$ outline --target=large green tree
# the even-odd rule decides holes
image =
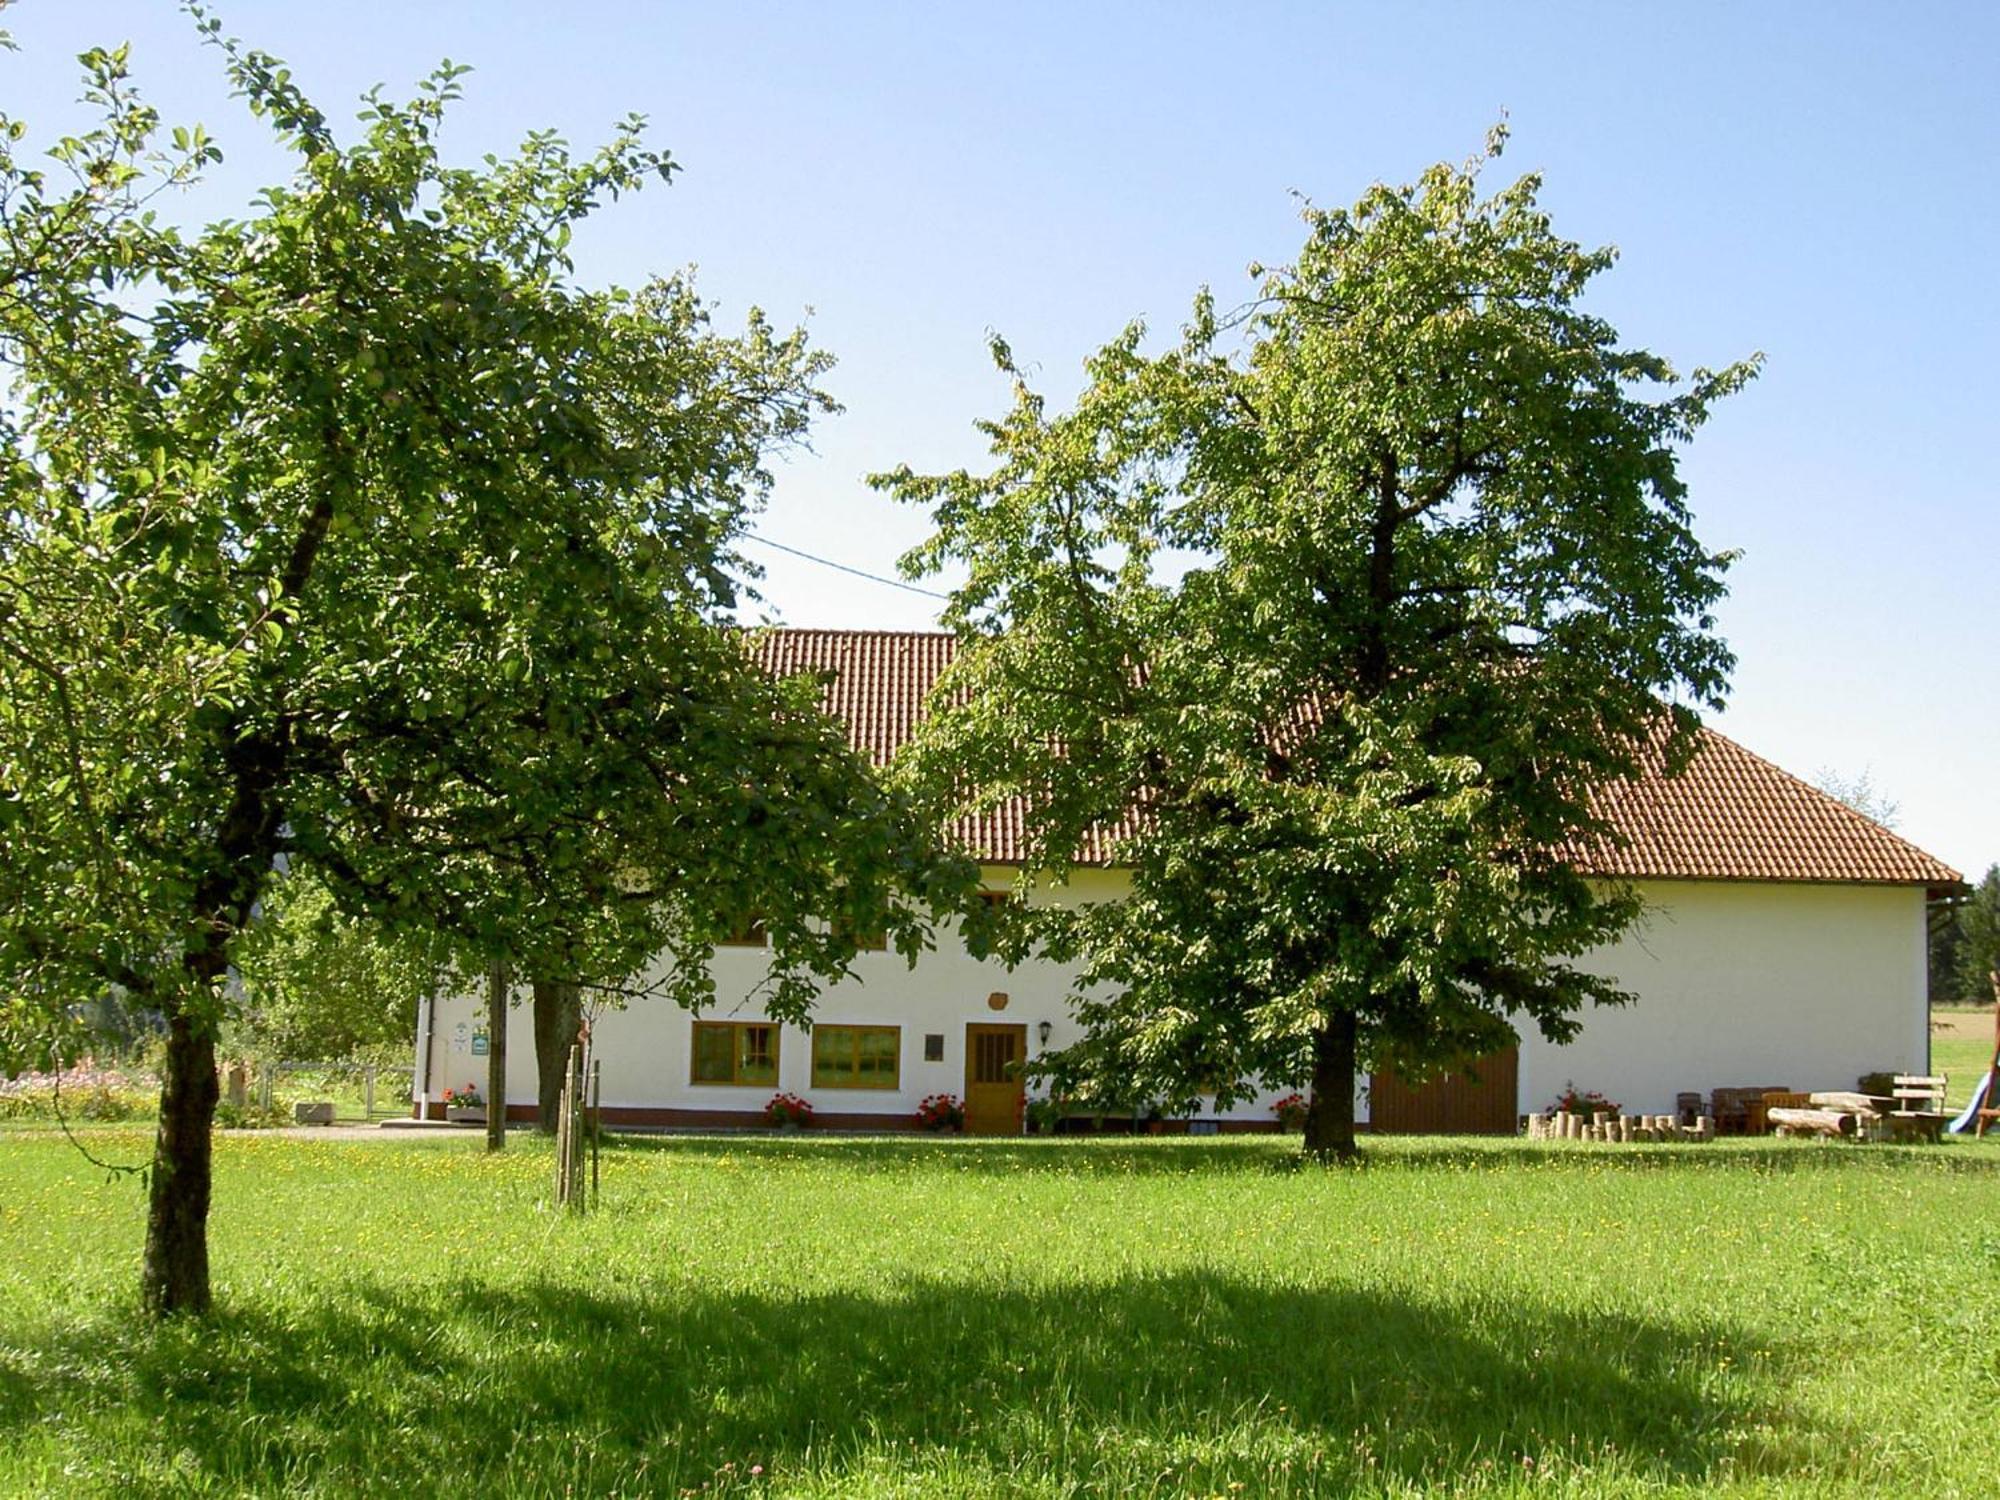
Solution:
[[[666,946],[685,958],[664,987],[670,999],[703,1003],[706,947],[744,911],[761,911],[774,940],[769,1009],[796,1016],[853,951],[843,933],[888,924],[913,952],[926,899],[957,900],[964,866],[928,857],[906,814],[819,711],[812,682],[772,683],[721,618],[733,601],[731,542],[768,485],[763,459],[823,408],[821,356],[752,313],[742,333],[722,334],[684,276],[624,292],[579,287],[566,252],[573,226],[600,202],[672,173],[631,122],[585,159],[545,133],[478,171],[447,166],[436,145],[458,72],[446,66],[408,104],[370,97],[358,139],[344,142],[274,60],[205,26],[238,92],[292,154],[296,171],[237,219],[182,233],[155,217],[159,192],[198,173],[216,153],[203,133],[165,130],[130,85],[122,51],[83,59],[101,124],[33,159],[17,121],[0,138],[0,791],[0,1063],[44,1060],[79,1046],[79,1005],[110,991],[165,1017],[167,1040],[142,1277],[145,1305],[156,1312],[205,1308],[216,1037],[233,1003],[226,975],[281,865],[320,882],[344,911],[395,932],[442,932],[467,967],[599,977]]]
[[[1579,874],[1571,852],[1610,835],[1593,792],[1690,749],[1698,707],[1719,702],[1731,660],[1710,619],[1727,560],[1694,538],[1675,452],[1717,400],[1750,378],[1749,364],[1680,379],[1658,356],[1627,348],[1581,299],[1614,256],[1555,236],[1529,177],[1483,197],[1477,164],[1433,167],[1415,185],[1374,187],[1350,209],[1305,211],[1307,237],[1296,264],[1264,275],[1251,306],[1225,326],[1205,293],[1179,346],[1153,356],[1136,325],[1094,357],[1075,407],[1052,413],[995,341],[1016,393],[1011,411],[985,426],[996,463],[988,473],[886,474],[877,483],[930,511],[936,533],[906,561],[916,574],[954,563],[967,574],[946,612],[962,643],[910,763],[944,808],[1021,801],[1033,866],[1058,879],[1114,842],[1133,884],[1127,900],[1027,915],[1027,939],[1084,960],[1078,1003],[1089,1041],[1061,1059],[1073,1082],[1180,1102],[1201,1091],[1242,1098],[1253,1083],[1311,1086],[1307,1149],[1351,1154],[1357,1070],[1390,1063],[1410,1073],[1492,1050],[1529,1023],[1557,1041],[1574,1034],[1580,1007],[1629,997],[1572,960],[1616,935],[1640,908],[1632,890]]]
[[[231,953],[242,995],[241,1014],[226,1041],[265,1058],[338,1060],[391,1048],[406,1049],[413,1034],[419,998],[433,992],[450,962],[450,945],[437,933],[386,930],[381,924],[347,915],[324,883],[305,873],[280,879],[267,888],[259,917]]]

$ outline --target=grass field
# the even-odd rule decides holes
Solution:
[[[1947,1098],[1950,1109],[1962,1108],[1991,1063],[1995,1042],[1993,1007],[1937,1007],[1932,1011],[1931,1068],[1948,1076]]]
[[[1390,1141],[1360,1170],[1299,1169],[1285,1140],[978,1143],[817,1138],[636,1140],[607,1152],[602,1212],[578,1223],[548,1211],[548,1150],[518,1136],[503,1159],[485,1159],[466,1136],[312,1141],[249,1134],[220,1141],[214,1239],[219,1312],[212,1326],[144,1327],[133,1314],[141,1197],[42,1131],[0,1133],[0,1494],[532,1495],[845,1495],[1767,1494],[1986,1494],[2000,1461],[2000,1143],[1905,1147],[1749,1142],[1670,1148]],[[138,1157],[144,1136],[107,1130],[90,1137],[101,1154]]]

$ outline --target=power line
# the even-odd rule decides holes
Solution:
[[[745,532],[745,539],[829,568],[870,581],[936,599],[949,600],[950,595],[916,585],[907,581],[891,578],[822,557],[774,540],[755,532]]]

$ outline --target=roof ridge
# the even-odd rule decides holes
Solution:
[[[747,624],[736,627],[744,631],[774,635],[808,635],[858,637],[903,637],[929,639],[955,639],[954,632],[938,629],[906,629],[863,627],[830,627],[771,624]]]

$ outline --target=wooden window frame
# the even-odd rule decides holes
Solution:
[[[813,1027],[813,1047],[809,1071],[811,1086],[815,1089],[867,1090],[881,1093],[900,1090],[902,1051],[902,1026],[896,1025],[821,1023]],[[858,1066],[862,1036],[871,1033],[889,1034],[895,1038],[895,1069],[887,1083],[860,1079]],[[854,1073],[850,1080],[824,1079],[819,1074],[819,1040],[822,1034],[852,1033]]]
[[[697,1019],[692,1022],[689,1073],[690,1085],[696,1087],[720,1087],[779,1088],[781,1073],[781,1027],[777,1021],[714,1021]],[[727,1080],[701,1078],[698,1073],[700,1058],[700,1040],[704,1028],[729,1032],[731,1036],[731,1077]],[[770,1031],[771,1076],[767,1078],[743,1078],[743,1033],[754,1028]]]
[[[1017,899],[1013,891],[1001,891],[982,889],[978,894],[979,900],[989,908],[1004,909],[1016,903]]]
[[[716,947],[764,949],[769,946],[769,934],[762,917],[754,914],[740,921],[738,926],[717,941]]]

